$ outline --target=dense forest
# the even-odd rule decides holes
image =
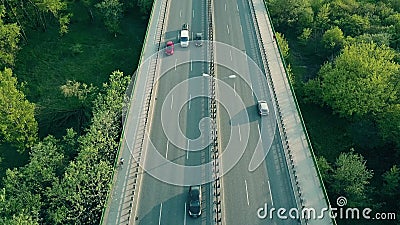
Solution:
[[[375,212],[395,212],[400,219],[400,165],[400,6],[399,0],[265,0],[279,38],[282,54],[286,60],[289,73],[317,156],[319,165],[331,202],[335,207],[338,196],[344,196],[348,199],[347,207],[370,207]],[[338,220],[338,224],[400,224],[399,218],[397,221],[376,221]]]
[[[0,224],[14,225],[29,224],[99,224],[110,187],[111,178],[114,170],[122,127],[122,112],[126,89],[130,81],[130,75],[137,65],[152,1],[146,0],[129,1],[119,0],[1,0],[0,5],[0,191]]]

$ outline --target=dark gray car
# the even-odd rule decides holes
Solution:
[[[191,186],[189,189],[189,196],[188,211],[189,215],[193,217],[197,217],[201,215],[201,186],[199,185],[197,186]]]

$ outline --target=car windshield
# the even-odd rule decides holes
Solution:
[[[181,41],[184,42],[188,41],[188,38],[187,37],[183,37],[182,36]]]

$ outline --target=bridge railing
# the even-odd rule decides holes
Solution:
[[[132,80],[127,88],[126,95],[125,93],[126,98],[124,101],[125,105],[122,114],[123,126],[120,139],[118,148],[114,162],[114,169],[112,173],[112,181],[110,187],[107,191],[107,196],[106,203],[103,208],[102,215],[100,220],[100,224],[104,224],[109,209],[112,191],[116,178],[116,169],[118,166],[119,159],[121,154],[121,148],[123,148],[125,132],[126,132],[127,114],[131,106],[131,102],[132,96],[136,87],[136,84],[138,72],[132,75]],[[152,5],[149,17],[148,25],[146,30],[140,56],[138,63],[138,67],[136,71],[138,71],[141,69],[140,67],[144,59],[144,50],[149,39],[149,35],[150,25],[154,17],[153,17],[155,10],[156,5],[155,0]],[[161,42],[158,42],[157,51],[159,50]]]
[[[285,60],[282,54],[279,44],[277,42],[277,46],[281,61],[282,61],[285,72],[286,79],[288,80],[289,85],[291,93],[293,97],[296,109],[298,114],[300,118],[302,129],[306,137],[306,140],[308,144],[311,154],[317,173],[319,181],[321,185],[326,202],[329,207],[331,206],[325,186],[321,175],[313,148],[309,136],[308,132],[306,128],[302,114],[296,96],[292,83],[291,83]],[[263,0],[264,6],[267,12],[268,19],[270,23],[271,28],[274,35],[276,34],[268,8],[265,1]],[[332,219],[333,224],[337,225],[335,219]]]

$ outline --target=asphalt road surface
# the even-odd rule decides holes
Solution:
[[[221,150],[225,153],[234,152],[242,153],[239,162],[234,162],[228,157],[221,162],[222,171],[227,172],[222,178],[222,206],[223,224],[253,225],[260,224],[298,224],[294,220],[263,219],[257,218],[257,210],[266,204],[270,207],[283,207],[288,210],[296,206],[280,139],[274,119],[272,106],[270,107],[271,115],[261,118],[257,113],[256,104],[257,100],[267,100],[271,106],[271,99],[266,80],[262,73],[252,66],[251,59],[261,66],[260,57],[249,6],[247,0],[223,0],[214,2],[214,40],[228,44],[251,57],[244,60],[232,51],[216,49],[216,58],[230,61],[233,65],[241,67],[240,74],[228,66],[220,65],[216,67],[217,83],[217,94],[224,100],[218,107],[218,124]],[[146,170],[141,177],[136,208],[132,213],[138,218],[134,223],[143,225],[158,224],[213,224],[212,199],[210,183],[202,184],[202,215],[198,218],[191,218],[187,212],[188,184],[195,182],[205,182],[209,177],[208,171],[193,173],[186,171],[175,171],[157,160],[149,149],[153,148],[163,157],[177,165],[195,166],[210,162],[210,152],[207,146],[208,139],[209,124],[201,119],[208,116],[208,97],[193,97],[200,93],[209,96],[207,77],[201,75],[207,72],[208,63],[192,60],[206,53],[206,46],[196,48],[191,41],[189,48],[181,48],[178,41],[178,35],[183,23],[189,24],[191,34],[201,32],[207,38],[206,0],[183,1],[177,0],[169,0],[165,27],[162,41],[174,40],[175,44],[175,55],[167,56],[161,52],[158,68],[160,73],[156,83],[155,95],[151,109],[150,128],[149,148],[143,154]],[[262,163],[255,168],[250,169],[250,165],[253,160]],[[223,86],[228,85],[234,92],[227,94]],[[198,149],[198,151],[185,151],[185,149]],[[232,74],[237,76],[233,79],[229,79]],[[196,78],[194,82],[184,82]],[[238,98],[243,104],[238,104]],[[229,106],[236,106],[232,110]],[[169,178],[174,182],[168,182]]]
[[[270,122],[272,114],[262,117],[258,115],[256,106],[257,100],[264,100],[271,101],[270,93],[264,76],[247,62],[235,57],[230,53],[216,51],[217,58],[230,58],[233,65],[240,64],[248,69],[242,70],[245,74],[238,74],[238,78],[231,82],[226,82],[234,88],[244,103],[250,129],[248,143],[239,162],[228,172],[222,177],[223,200],[222,207],[225,224],[298,224],[293,220],[279,220],[275,214],[272,219],[260,219],[257,215],[258,209],[266,204],[270,207],[278,208],[283,207],[288,210],[292,208],[296,208],[295,201],[285,160],[284,154],[276,124]],[[243,51],[260,66],[261,64],[257,43],[254,25],[251,19],[250,9],[247,0],[223,0],[214,2],[215,28],[215,41],[223,42]],[[228,122],[232,120],[221,105],[219,112],[219,128],[223,151],[231,151],[231,148],[227,148],[228,142],[240,138],[240,133],[230,131],[235,130],[235,124]],[[260,151],[259,141],[263,152],[268,152],[264,161],[253,172],[248,169],[256,149]],[[220,65],[217,69],[217,78],[222,80],[234,72]],[[237,79],[245,77],[252,83],[246,84],[243,79]],[[264,155],[259,152],[255,155],[263,159]],[[222,166],[228,164],[223,161]]]
[[[161,156],[177,165],[195,166],[209,162],[210,158],[209,149],[206,144],[210,138],[206,135],[201,137],[201,129],[204,134],[208,134],[208,124],[199,122],[208,115],[208,102],[207,97],[196,97],[191,94],[195,92],[208,96],[207,81],[202,75],[207,69],[207,63],[190,61],[193,56],[199,57],[199,54],[205,54],[205,47],[195,47],[191,41],[189,48],[181,48],[178,39],[180,29],[184,23],[188,23],[192,39],[193,33],[202,32],[206,38],[206,12],[205,1],[190,1],[168,0],[168,13],[166,17],[165,31],[162,39],[163,44],[171,39],[175,44],[175,53],[171,57],[160,52],[159,77],[156,82],[155,96],[153,98],[152,116],[150,120],[150,142]],[[202,183],[207,175],[201,173],[193,174],[184,171],[179,172],[167,169],[163,164],[155,162],[148,148],[144,155],[144,164],[148,168],[142,177],[139,188],[137,206],[133,213],[138,218],[134,223],[143,225],[158,224],[169,225],[184,224],[212,224],[212,206],[210,183],[202,184],[202,215],[198,218],[193,218],[188,215],[187,203],[189,186],[180,184],[190,184],[192,180]],[[204,148],[197,151],[186,151],[186,149],[194,149],[203,144]],[[184,82],[197,77],[197,82]],[[164,177],[170,177],[174,180],[172,184]],[[162,174],[157,176],[157,172]]]

